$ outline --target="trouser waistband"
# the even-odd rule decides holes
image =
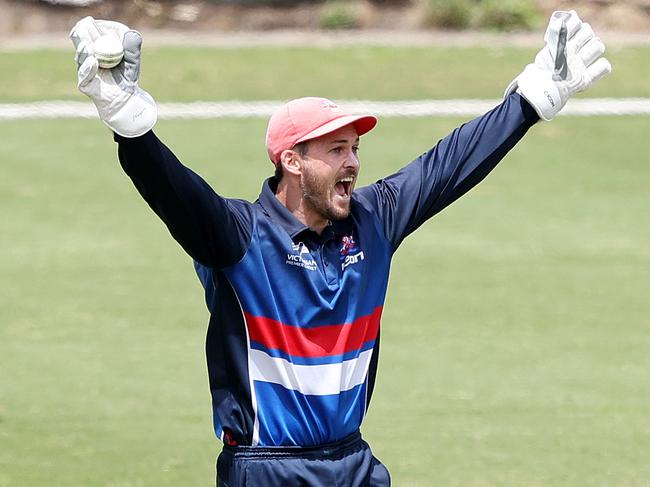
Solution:
[[[224,445],[223,452],[238,458],[281,457],[300,457],[305,458],[313,456],[320,458],[334,456],[344,451],[361,443],[362,441],[360,432],[357,431],[339,441],[326,444],[305,447],[297,446],[261,446],[234,446]]]

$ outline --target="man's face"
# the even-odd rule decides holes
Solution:
[[[304,201],[309,208],[327,220],[337,220],[346,218],[350,212],[351,195],[359,172],[359,161],[357,154],[359,143],[359,138],[353,126],[348,125],[334,132],[308,142],[307,152],[302,158],[303,163],[300,181],[300,187]]]

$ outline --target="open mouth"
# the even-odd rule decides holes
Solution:
[[[335,185],[335,189],[337,194],[342,197],[350,197],[354,180],[354,176],[348,176],[337,181]]]

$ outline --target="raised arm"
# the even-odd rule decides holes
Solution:
[[[116,135],[115,139],[119,145],[118,153],[121,165],[145,200],[166,225],[172,235],[195,260],[209,267],[223,267],[236,263],[244,254],[250,242],[253,222],[250,203],[221,197],[198,175],[180,163],[176,157],[151,131],[138,138],[126,138]]]
[[[112,130],[119,145],[120,162],[142,196],[167,226],[173,236],[195,260],[209,267],[223,267],[237,262],[244,254],[250,240],[252,225],[251,207],[248,203],[236,200],[229,200],[217,195],[203,179],[180,163],[175,156],[151,131],[157,119],[156,105],[152,97],[138,86],[142,38],[139,33],[117,22],[97,20],[87,17],[77,23],[70,33],[76,52],[75,58],[78,65],[78,88],[94,102],[101,120]],[[117,64],[100,66],[101,57],[96,42],[99,38],[103,42],[102,49],[113,46],[112,52],[118,56],[123,49],[123,59]]]
[[[387,238],[396,249],[403,239],[433,215],[439,212],[483,180],[487,175],[538,119],[537,115],[527,102],[518,95],[514,94],[488,113],[459,127],[432,148],[396,173],[368,186],[359,189],[355,192],[375,210],[382,221]]]
[[[443,209],[485,178],[486,176],[537,120],[550,121],[564,106],[572,94],[583,91],[611,71],[611,65],[602,55],[606,48],[587,23],[583,23],[575,12],[553,12],[545,34],[545,46],[525,69],[507,88],[504,102],[486,114],[456,129],[430,150],[395,174],[357,191],[359,198],[376,211],[383,223],[386,235],[396,249],[406,236],[420,226],[424,221]]]

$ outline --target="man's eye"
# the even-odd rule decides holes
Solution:
[[[357,146],[353,146],[352,149],[353,153],[355,154],[359,152],[359,147]]]
[[[342,150],[342,148],[340,147],[336,147],[332,149],[331,148],[331,152],[337,153],[337,154],[341,152]]]

